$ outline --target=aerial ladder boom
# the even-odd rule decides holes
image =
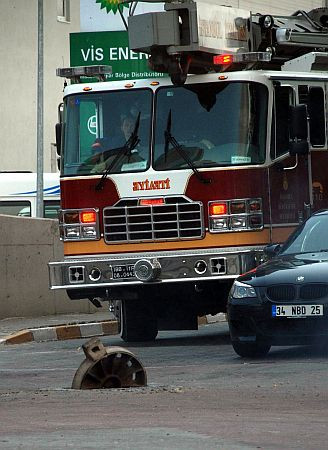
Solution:
[[[214,63],[213,55],[228,54],[236,55],[235,62],[228,70],[252,69],[256,68],[279,69],[286,62],[313,51],[328,51],[328,8],[318,8],[308,12],[300,10],[289,16],[255,14],[249,11],[217,5],[215,0],[171,0],[167,0],[164,6],[164,11],[128,16],[128,29],[130,48],[135,51],[148,53],[150,66],[153,70],[168,73],[174,84],[183,84],[189,73],[207,73],[213,71],[221,71],[226,69]],[[127,3],[131,0],[122,0]],[[130,8],[131,12],[136,8]]]

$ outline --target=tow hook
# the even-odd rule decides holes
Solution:
[[[145,259],[141,259],[135,263],[134,268],[135,275],[139,280],[144,282],[148,282],[156,280],[159,276],[161,272],[161,266],[158,260],[156,259],[151,260]]]
[[[119,388],[142,387],[147,385],[147,377],[146,372],[142,364],[130,351],[120,347],[105,347],[102,343],[99,338],[92,338],[82,346],[86,358],[81,364],[75,374],[72,385],[72,389],[102,389]]]

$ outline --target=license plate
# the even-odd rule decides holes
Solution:
[[[300,318],[304,317],[323,316],[323,305],[272,305],[272,317]]]
[[[112,269],[113,279],[123,279],[130,278],[135,276],[134,267],[134,265],[114,265],[116,266],[112,266]]]

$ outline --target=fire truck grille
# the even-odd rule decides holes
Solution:
[[[201,239],[204,234],[203,216],[201,203],[178,203],[174,204],[153,205],[141,206],[116,206],[104,208],[103,216],[104,230],[104,238],[106,243],[121,242],[160,241],[170,240]]]

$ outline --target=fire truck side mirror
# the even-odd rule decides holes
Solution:
[[[289,149],[290,155],[303,155],[309,153],[308,134],[308,123],[307,106],[304,104],[300,104],[302,105],[290,106],[289,117],[289,133],[291,141],[290,142]]]
[[[62,154],[61,153],[61,145],[62,129],[62,125],[61,123],[57,123],[55,126],[56,145],[56,150],[58,155]]]

